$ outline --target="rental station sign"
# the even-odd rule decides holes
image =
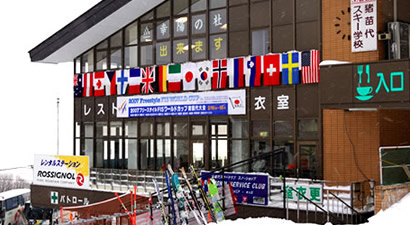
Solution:
[[[90,185],[89,178],[89,161],[88,156],[71,156],[49,155],[35,155],[33,170],[34,171],[33,178],[33,184],[38,185],[61,187],[81,189],[88,189]]]

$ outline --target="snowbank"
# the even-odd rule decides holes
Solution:
[[[410,212],[410,193],[409,193],[404,197],[400,200],[400,201],[384,211],[383,210],[379,211],[376,215],[370,218],[369,217],[369,222],[364,224],[365,225],[382,225],[391,224],[393,225],[410,224],[409,214]]]
[[[410,224],[408,215],[410,212],[410,193],[409,193],[397,203],[392,206],[385,211],[381,211],[374,216],[370,218],[368,223],[362,225],[387,225],[385,224],[399,225]],[[264,217],[260,218],[256,218],[238,219],[233,221],[231,220],[227,220],[217,224],[220,225],[248,225],[252,224],[261,225],[269,225],[273,224],[278,225],[293,225],[298,224],[311,225],[315,225],[310,223],[294,223],[293,221],[282,219]],[[331,225],[329,222],[325,225]],[[216,225],[214,222],[212,225]]]
[[[251,225],[249,224],[260,225],[273,225],[271,224],[278,225],[293,225],[297,224],[292,221],[283,219],[271,218],[267,217],[263,217],[261,218],[255,218],[239,219],[232,221],[233,220],[228,220],[218,223],[217,225]],[[302,223],[305,225],[315,225],[317,224],[306,223]],[[216,225],[216,224],[215,223],[211,223],[212,225]]]

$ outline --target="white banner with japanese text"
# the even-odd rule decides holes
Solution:
[[[141,96],[126,96],[117,98],[117,103],[118,107],[117,112],[117,117],[120,118],[145,117],[176,116],[196,116],[219,115],[246,115],[246,93],[245,89],[240,89],[238,90],[216,91],[189,93],[191,92],[170,94],[145,95]]]
[[[351,46],[352,52],[358,52],[373,51],[377,50],[377,0],[351,0]]]
[[[50,155],[35,155],[34,160],[34,164],[33,169],[34,173],[33,180],[33,184],[38,185],[61,187],[73,188],[82,189],[88,189],[90,185],[89,178],[89,160],[88,156],[72,156]]]
[[[307,202],[307,200],[302,196],[304,196],[314,203],[322,203],[323,199],[323,189],[322,185],[312,184],[311,185],[305,184],[288,184],[290,185],[286,185],[286,198],[288,201],[292,201]],[[296,193],[299,192],[300,194]]]

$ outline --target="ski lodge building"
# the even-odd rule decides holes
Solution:
[[[280,149],[282,153],[230,170],[236,172],[264,172],[278,178],[284,172],[288,179],[309,179],[352,184],[373,179],[376,185],[383,184],[380,148],[390,146],[410,146],[410,75],[409,46],[410,2],[405,0],[135,0],[103,0],[28,52],[32,62],[53,63],[74,62],[73,79],[74,114],[73,155],[89,156],[91,175],[96,183],[109,175],[120,183],[122,174],[151,174],[163,170],[165,164],[171,164],[174,170],[192,165],[199,170],[210,170]],[[47,192],[50,188],[33,186],[34,191]]]

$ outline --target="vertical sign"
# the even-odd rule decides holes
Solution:
[[[372,51],[377,50],[377,0],[351,0],[351,44],[352,52],[359,52]]]

